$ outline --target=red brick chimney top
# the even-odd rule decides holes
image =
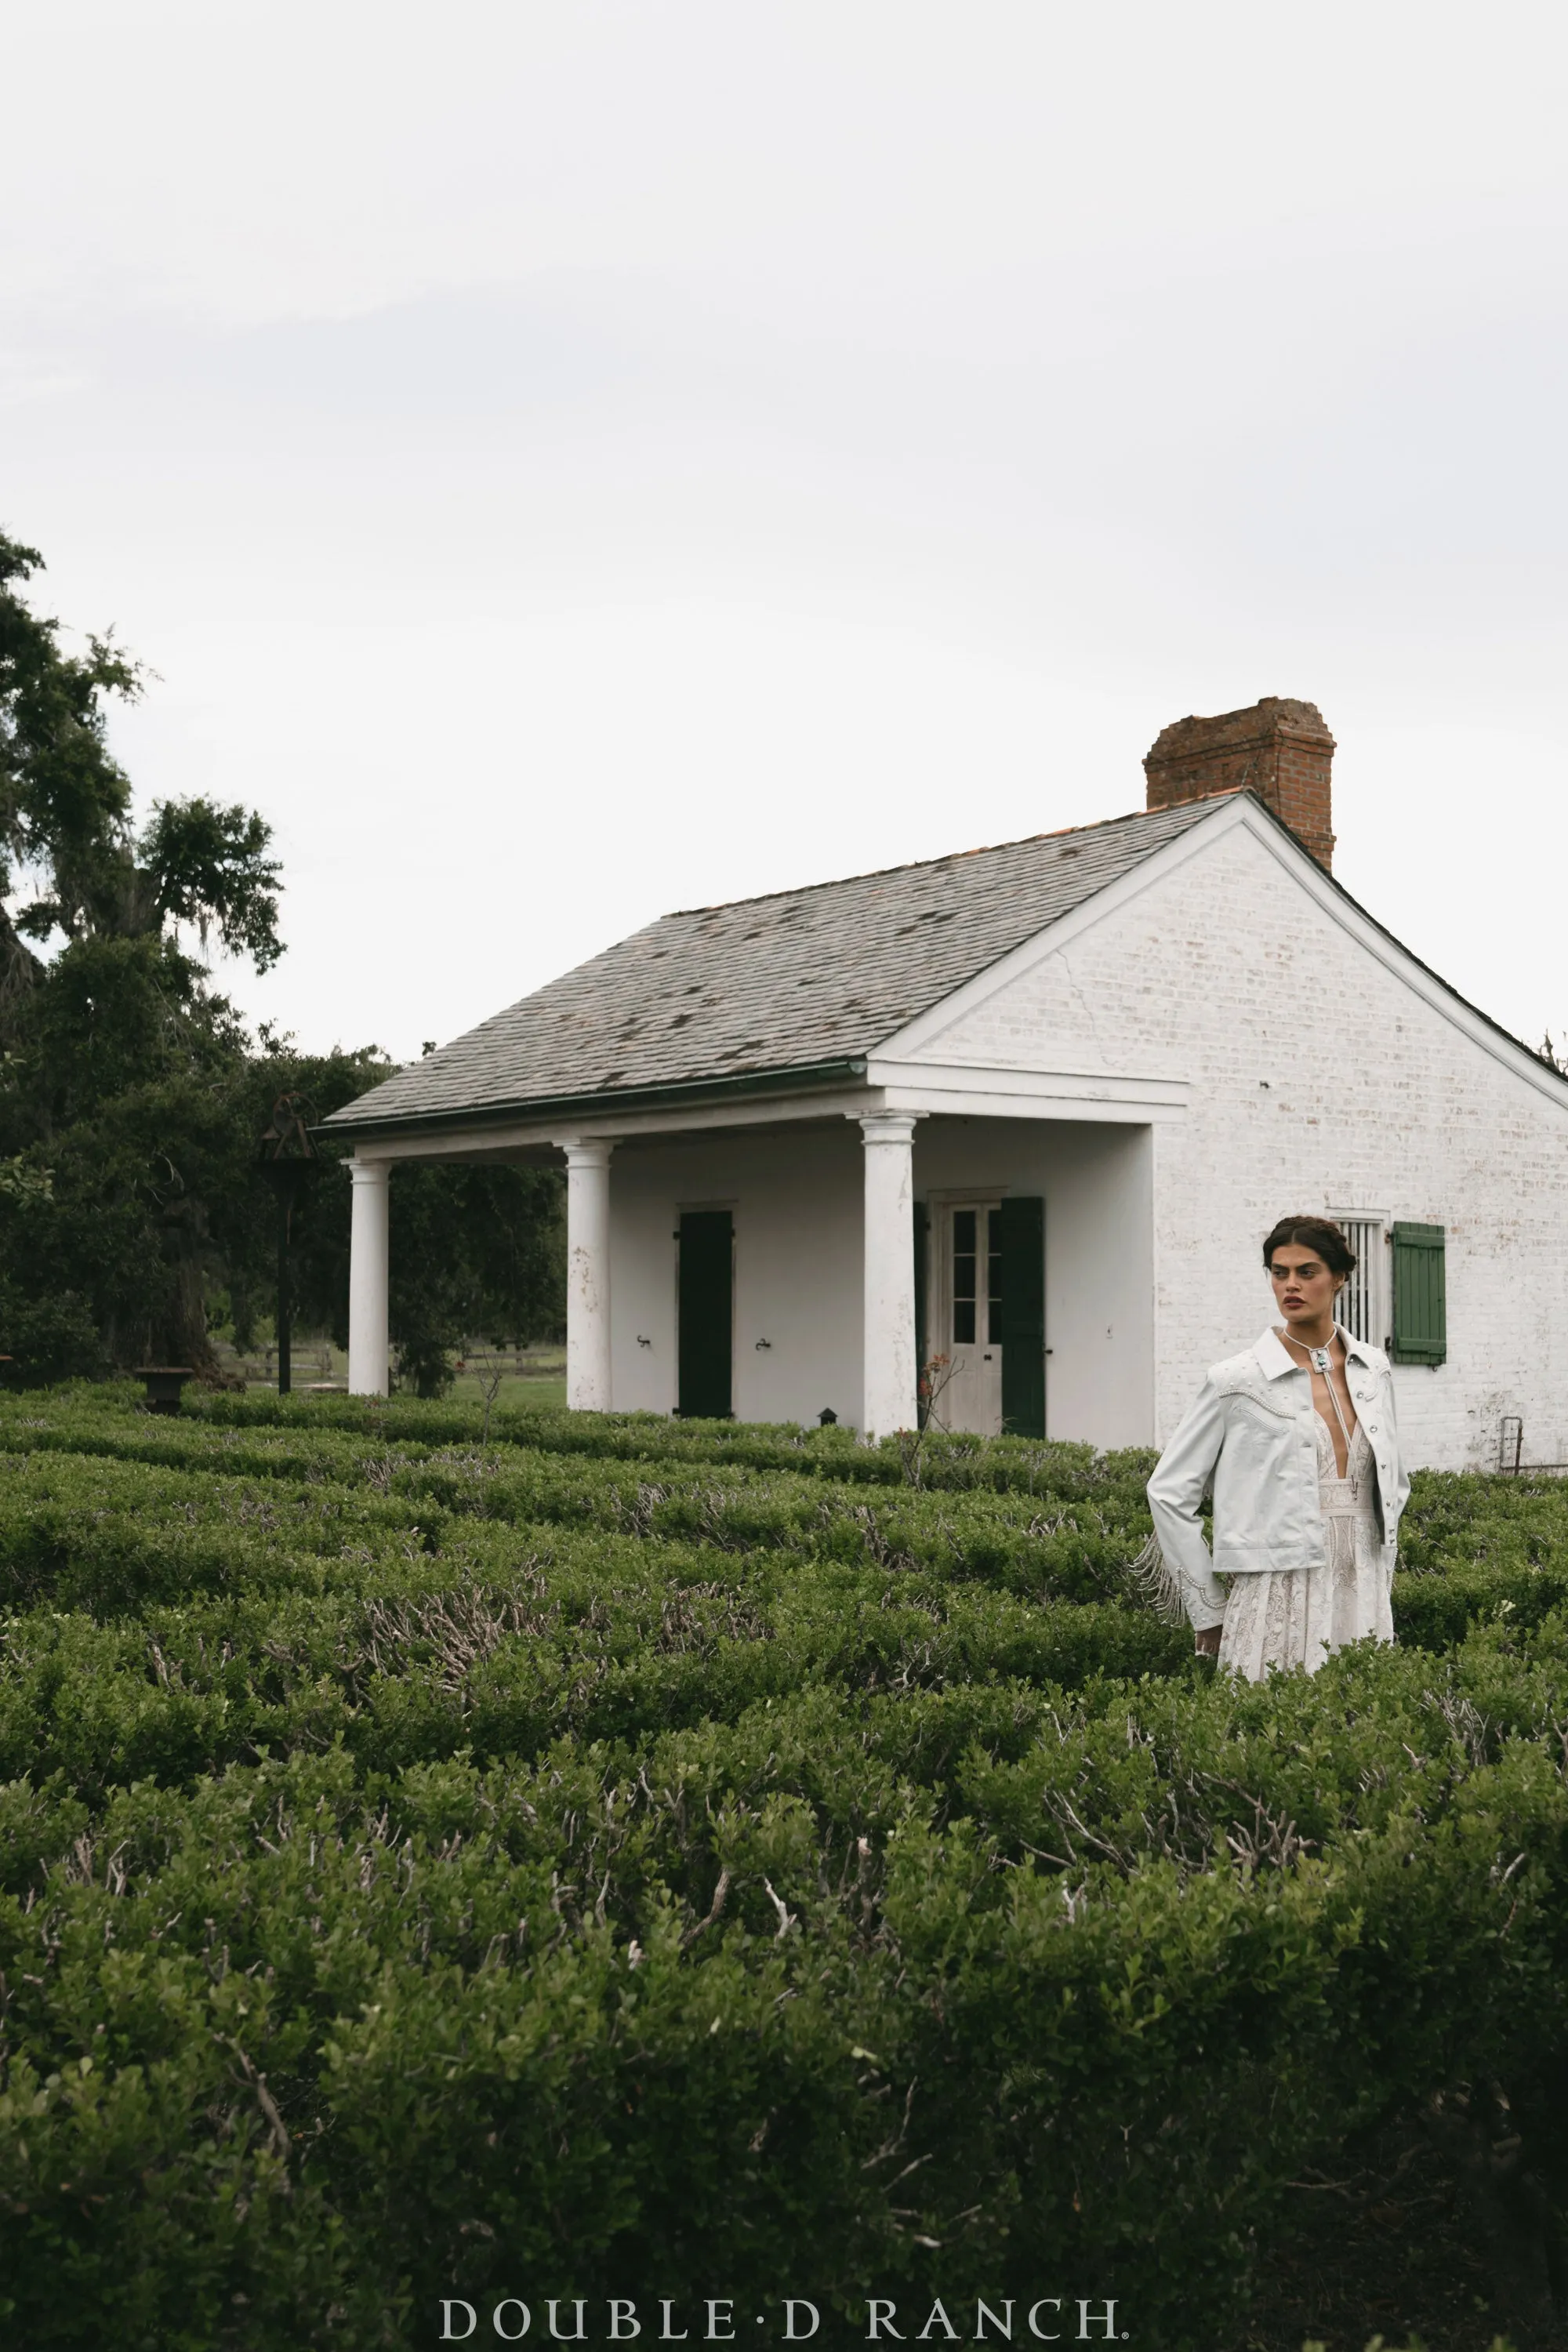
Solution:
[[[1210,717],[1189,716],[1164,728],[1144,760],[1149,810],[1164,808],[1216,794],[1251,789],[1327,868],[1331,868],[1332,845],[1331,772],[1335,742],[1315,705],[1294,699],[1268,696],[1247,709]]]

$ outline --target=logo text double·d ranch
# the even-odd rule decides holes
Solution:
[[[969,2333],[970,2307],[955,2304],[951,2315],[942,2300],[903,2311],[893,2298],[868,2298],[865,2341],[1050,2343],[1128,2340],[1129,2331],[1118,2326],[1116,2302],[1054,2295],[1026,2304],[1016,2298],[975,2302]],[[735,2325],[735,2298],[706,2298],[689,2306],[659,2298],[657,2315],[632,2298],[612,2299],[601,2307],[584,2299],[548,2299],[540,2306],[540,2338],[561,2343],[627,2343],[644,2336],[649,2343],[733,2343],[744,2340]],[[808,2298],[784,2298],[772,2310],[753,2314],[754,2324],[787,2342],[805,2342],[816,2336],[822,2324],[820,2309]],[[521,2342],[534,2329],[535,2308],[518,2297],[501,2297],[490,2305],[486,2334],[503,2342]],[[443,2300],[440,2343],[468,2342],[481,2336],[480,2309],[463,2298]],[[589,2309],[604,2313],[604,2333],[590,2333]]]

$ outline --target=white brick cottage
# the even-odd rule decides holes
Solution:
[[[1147,761],[1150,809],[1134,816],[851,880],[665,918],[372,1091],[325,1123],[354,1142],[350,1387],[385,1391],[390,1176],[400,1160],[460,1157],[567,1161],[569,1401],[575,1407],[813,1421],[826,1411],[874,1434],[914,1424],[922,1363],[946,1425],[1121,1444],[1158,1443],[1172,1430],[1206,1363],[1254,1337],[1270,1311],[1258,1244],[1279,1213],[1327,1211],[1353,1224],[1363,1259],[1346,1318],[1394,1353],[1403,1434],[1414,1463],[1451,1466],[1496,1461],[1502,1417],[1521,1416],[1531,1458],[1568,1460],[1568,1081],[1427,971],[1331,878],[1330,739],[1311,705],[1277,701],[1167,730]]]

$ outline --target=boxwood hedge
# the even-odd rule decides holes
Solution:
[[[1527,2174],[1536,2221],[1502,2266],[1522,2325],[1546,2307],[1568,2061],[1568,1492],[1545,1481],[1420,1477],[1394,1594],[1402,1643],[1251,1689],[1221,1681],[1129,1593],[1148,1458],[1007,1441],[861,1447],[848,1434],[544,1414],[491,1425],[453,1406],[219,1397],[154,1422],[123,1391],[78,1390],[0,1402],[0,2311],[17,2344],[173,2348],[424,2346],[474,2310],[478,2342],[584,2301],[591,2341],[615,2297],[679,2314],[710,2294],[777,2341],[783,2296],[816,2306],[823,2343],[866,2340],[869,2295],[972,2336],[977,2305],[1068,2314],[1066,2340],[1102,2340],[1107,2298],[1136,2346],[1214,2346],[1236,2318],[1284,2188],[1390,2116],[1462,2114],[1479,2084],[1512,2119],[1497,2175]]]

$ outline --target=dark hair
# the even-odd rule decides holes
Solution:
[[[1263,1244],[1263,1264],[1268,1268],[1278,1247],[1290,1244],[1313,1247],[1332,1274],[1345,1277],[1353,1270],[1358,1262],[1339,1225],[1327,1218],[1310,1215],[1284,1217],[1278,1222]]]

